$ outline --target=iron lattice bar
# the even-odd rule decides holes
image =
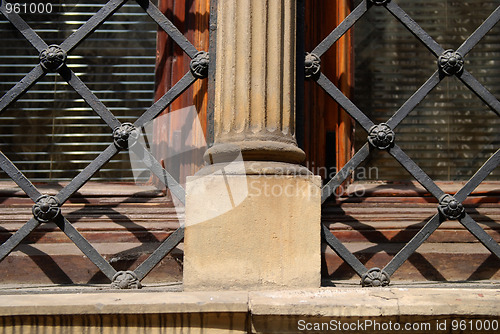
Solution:
[[[362,278],[361,282],[363,286],[377,286],[389,284],[392,275],[429,237],[446,219],[456,219],[468,230],[493,254],[500,258],[500,245],[489,235],[465,212],[462,203],[500,163],[500,150],[499,148],[454,196],[444,193],[435,183],[396,143],[394,130],[424,99],[428,94],[448,76],[454,75],[460,80],[500,117],[500,101],[463,67],[463,59],[500,20],[500,6],[486,19],[456,51],[444,49],[393,0],[364,0],[310,53],[306,53],[305,68],[306,77],[315,80],[368,134],[368,141],[322,189],[322,202],[335,193],[336,189],[347,179],[351,172],[370,156],[371,151],[385,150],[405,168],[415,179],[421,185],[439,201],[438,211],[391,260],[383,269],[376,268],[368,269],[323,225],[323,240]],[[383,7],[391,14],[425,46],[438,60],[438,69],[429,78],[393,115],[387,122],[376,125],[320,71],[320,57],[362,17],[373,6]],[[448,62],[452,57],[454,62]]]
[[[4,153],[0,151],[0,167],[30,198],[34,201],[42,195],[36,188],[17,168],[4,154]]]
[[[147,167],[169,187],[172,193],[183,203],[185,202],[185,192],[182,186],[172,177],[140,142],[130,143],[120,137],[125,132],[125,138],[154,119],[197,80],[205,77],[206,68],[191,69],[169,90],[137,119],[134,124],[120,122],[104,104],[66,64],[67,54],[72,51],[127,2],[127,0],[110,0],[104,6],[61,44],[48,46],[28,24],[17,14],[7,12],[3,1],[0,11],[13,25],[34,47],[40,54],[40,64],[36,65],[27,75],[0,99],[0,114],[49,72],[57,72],[111,129],[114,141],[62,189],[55,196],[43,195],[1,151],[0,154],[0,166],[7,174],[34,202],[33,211],[34,216],[6,241],[0,247],[0,260],[4,258],[16,247],[35,229],[42,223],[54,222],[85,255],[97,266],[102,273],[112,281],[112,286],[120,288],[141,287],[140,281],[168,254],[184,239],[184,228],[180,227],[166,239],[160,245],[135,271],[117,272],[104,258],[76,229],[61,213],[60,207],[120,151],[130,149],[140,156]],[[198,51],[150,0],[135,0],[144,10],[184,51],[191,58],[202,57],[209,58],[206,53]]]
[[[41,52],[47,48],[48,46],[32,28],[17,14],[13,10],[9,13],[6,8],[6,1],[2,1],[0,5],[0,11],[13,25],[32,45],[38,52]]]
[[[35,229],[41,224],[36,218],[32,218],[4,242],[0,247],[0,260],[2,260],[9,254]]]
[[[423,45],[437,57],[439,57],[445,50],[426,32],[402,9],[393,1],[389,1],[385,5],[388,11],[397,19],[416,37],[421,41]]]
[[[155,5],[149,0],[137,0],[138,3],[146,12],[172,39],[192,60],[198,51],[189,41],[175,26],[171,21],[167,19]]]
[[[488,234],[466,213],[464,217],[460,219],[461,224],[465,227],[493,254],[500,258],[500,245]]]
[[[311,53],[315,54],[320,57],[336,42],[367,12],[369,8],[367,0],[363,0],[344,20],[341,24],[330,33]]]
[[[437,213],[425,225],[400,252],[399,251],[384,269],[391,276],[416,250],[441,224],[444,220]],[[454,196],[459,202],[463,202],[468,196],[484,179],[488,175],[500,164],[500,148],[471,178]],[[482,228],[478,226],[476,222],[466,214],[467,220],[460,220],[461,223],[482,242],[484,239],[488,246],[485,245],[490,251],[500,257],[498,251],[498,245]]]
[[[405,119],[407,115],[419,105],[423,100],[441,81],[444,77],[437,70],[398,110],[387,122],[388,126],[394,129]]]
[[[475,77],[471,75],[468,71],[464,70],[464,71],[459,77],[460,80],[472,91],[486,104],[500,117],[500,104],[499,100],[480,83]]]
[[[434,182],[405,152],[395,143],[394,146],[389,149],[389,154],[395,158],[419,183],[437,199],[441,198],[445,194]]]
[[[135,121],[134,125],[137,127],[141,127],[155,118],[169,105],[180,95],[194,83],[196,79],[191,72],[187,72],[179,81],[158,100],[141,116]]]
[[[166,171],[157,160],[141,143],[138,143],[131,148],[130,148],[136,155],[142,158],[142,161],[146,166],[156,176],[166,185],[174,196],[183,204],[185,204],[185,191],[183,187],[179,184],[171,174]]]
[[[484,37],[500,20],[500,5],[493,12],[475,32],[471,35],[456,51],[464,56],[468,54],[480,41]]]
[[[65,203],[68,199],[86,183],[91,177],[109,161],[120,151],[114,144],[110,144],[103,152],[86,167],[74,178],[55,196],[61,204]]]
[[[60,45],[62,49],[67,52],[71,52],[75,48],[82,42],[119,9],[128,0],[111,0],[105,4],[102,8],[85,23],[71,35]]]
[[[34,68],[20,81],[3,96],[0,100],[0,114],[5,110],[21,96],[40,80],[46,74],[42,66],[39,64]]]
[[[184,227],[181,227],[175,231],[166,239],[162,243],[147,259],[134,270],[139,280],[141,280],[169,253],[183,240],[184,236]]]
[[[65,65],[57,72],[68,82],[68,83],[84,100],[98,115],[111,129],[117,128],[121,124],[118,120],[109,110],[85,84],[74,72]]]
[[[365,143],[364,145],[346,164],[322,189],[322,203],[324,203],[336,190],[351,174],[358,166],[366,160],[370,153],[370,147],[368,143]]]
[[[435,214],[424,226],[394,257],[384,268],[384,271],[391,276],[420,246],[424,242],[428,239],[431,234],[441,225],[442,221],[439,214]]]
[[[455,197],[458,201],[463,202],[480,184],[500,163],[500,149],[498,149],[468,181],[455,195]]]
[[[322,236],[324,240],[338,255],[341,258],[350,265],[355,272],[360,276],[361,276],[369,270],[341,243],[338,238],[337,239],[323,223],[322,226]]]
[[[56,224],[68,237],[102,272],[104,274],[111,280],[112,280],[117,271],[100,255],[96,249],[86,240],[66,218],[62,216],[57,217],[54,221]]]
[[[374,124],[361,110],[340,91],[322,72],[317,81],[318,84],[333,98],[341,105],[343,109],[347,111],[351,117],[353,117],[368,133]]]

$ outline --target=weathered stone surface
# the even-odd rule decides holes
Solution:
[[[140,314],[153,313],[197,313],[228,312],[232,313],[247,312],[248,292],[225,292],[221,291],[180,293],[176,292],[149,293],[145,292],[114,292],[67,294],[60,294],[0,295],[0,316],[19,315],[60,315],[83,314],[131,314],[136,313]]]
[[[488,289],[484,283],[481,288],[450,288],[445,286],[438,288],[330,288],[272,291],[253,291],[159,292],[99,292],[72,294],[16,294],[0,295],[0,327],[5,332],[96,333],[177,333],[181,332],[198,333],[297,333],[307,326],[311,327],[310,332],[326,332],[314,329],[315,324],[319,326],[343,323],[368,324],[372,326],[352,332],[399,332],[395,331],[377,331],[372,325],[376,322],[379,326],[417,324],[419,328],[411,333],[451,332],[453,320],[464,323],[468,326],[480,320],[484,326],[488,321],[490,326],[500,318],[499,304],[500,290],[497,283]],[[464,330],[468,333],[485,333],[478,330]]]
[[[320,287],[320,180],[317,176],[243,175],[213,175],[188,179],[186,207],[186,228],[184,246],[184,285],[186,290],[205,289],[237,289],[299,287]]]
[[[249,296],[252,315],[315,315],[325,317],[362,317],[452,315],[462,316],[473,315],[483,315],[500,316],[500,310],[496,305],[500,299],[500,289],[428,288],[397,288],[393,287],[381,288],[342,288],[307,289],[298,291],[267,291],[251,292]]]
[[[296,0],[277,1],[259,0],[246,1],[228,0],[218,3],[217,47],[214,112],[215,145],[206,152],[205,159],[210,162],[210,156],[224,155],[227,150],[232,150],[236,146],[241,152],[245,160],[258,160],[300,163],[306,158],[304,152],[297,147],[295,137],[295,117],[296,9]],[[228,147],[227,142],[234,145]]]

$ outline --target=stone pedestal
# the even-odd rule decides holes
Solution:
[[[208,165],[195,176],[188,179],[186,193],[186,226],[184,244],[184,286],[186,290],[203,289],[246,289],[276,287],[291,288],[320,287],[320,235],[321,180],[299,165],[306,156],[295,142],[295,50],[296,0],[255,0],[249,1],[225,0],[218,3],[217,47],[214,115],[215,123],[215,144],[204,154]]]
[[[212,175],[190,177],[188,181],[186,207],[186,227],[184,253],[184,286],[185,290],[212,289],[251,289],[274,288],[311,288],[320,286],[320,216],[321,196],[320,177],[308,175]]]

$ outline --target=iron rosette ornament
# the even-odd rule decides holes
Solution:
[[[197,78],[202,79],[207,77],[208,75],[209,59],[209,53],[204,51],[199,51],[201,52],[196,53],[190,63],[190,69],[192,74]]]
[[[385,123],[382,123],[377,125],[372,126],[369,131],[368,140],[371,145],[381,150],[386,149],[390,147],[394,144],[395,139],[395,135],[394,131],[390,127],[390,126]]]
[[[125,150],[133,146],[137,141],[139,137],[139,131],[133,124],[129,123],[123,123],[118,127],[114,129],[113,133],[113,137],[115,145],[119,148]]]
[[[462,204],[451,195],[445,193],[439,200],[438,210],[442,215],[448,219],[453,220],[459,219],[464,216],[465,210]]]
[[[378,268],[373,268],[369,270],[368,271],[368,272],[364,274],[362,278],[361,283],[363,287],[382,287],[386,286],[390,284],[390,278],[388,274],[382,270]]]
[[[372,4],[380,6],[383,5],[384,5],[391,1],[389,0],[369,0]]]
[[[315,79],[319,76],[320,71],[321,67],[321,60],[316,54],[310,53],[306,53],[305,57],[304,66],[305,74],[305,78],[310,79],[310,78]]]
[[[33,215],[39,222],[46,223],[56,218],[60,214],[61,210],[60,208],[61,206],[58,200],[53,196],[45,195],[41,195],[36,201],[32,208]]]
[[[455,51],[450,49],[443,52],[443,53],[438,59],[438,66],[441,71],[445,74],[449,76],[461,73],[464,67],[464,60],[461,54]]]
[[[126,270],[128,271],[118,271],[113,277],[112,282],[111,284],[112,288],[119,289],[141,289],[142,285],[139,280],[136,274],[132,271]]]
[[[67,53],[59,46],[54,44],[47,47],[49,48],[42,51],[39,56],[41,66],[45,69],[49,71],[56,71],[62,67],[65,63],[67,59]]]

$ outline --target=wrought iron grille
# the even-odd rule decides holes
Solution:
[[[322,225],[323,239],[361,278],[362,286],[384,286],[389,284],[391,276],[445,220],[457,220],[471,233],[493,254],[500,258],[500,245],[477,224],[466,211],[462,203],[500,163],[500,148],[495,152],[479,169],[458,192],[453,195],[445,193],[398,145],[395,129],[440,82],[451,76],[455,76],[487,105],[496,115],[500,116],[500,101],[466,69],[465,57],[500,20],[500,7],[499,5],[480,27],[455,50],[445,50],[400,7],[395,0],[363,0],[323,41],[310,52],[306,53],[304,67],[306,78],[314,81],[344,109],[368,134],[367,141],[346,164],[322,189],[322,199],[323,203],[348,179],[352,171],[369,158],[370,154],[380,150],[385,150],[404,168],[433,196],[438,200],[436,212],[419,231],[392,259],[384,268],[368,268],[335,237],[326,226]],[[436,70],[429,78],[385,123],[375,124],[321,72],[321,58],[365,13],[375,6],[381,6],[391,14],[423,44],[436,58]]]
[[[184,227],[180,227],[166,239],[161,244],[147,259],[134,270],[118,271],[90,244],[62,214],[61,209],[65,202],[99,171],[103,166],[122,150],[130,150],[143,159],[144,164],[161,180],[167,185],[173,195],[184,203],[185,193],[183,188],[161,165],[138,139],[141,127],[154,119],[198,79],[206,78],[208,74],[209,57],[207,52],[197,50],[162,12],[150,0],[135,0],[153,20],[191,59],[190,70],[178,82],[150,107],[133,123],[121,123],[113,114],[72,70],[67,65],[67,54],[77,52],[76,47],[81,43],[127,2],[127,0],[109,0],[100,10],[63,42],[58,45],[49,45],[17,14],[6,7],[7,2],[3,0],[0,6],[0,11],[33,47],[39,55],[40,62],[21,80],[0,99],[0,114],[18,99],[49,72],[57,72],[95,112],[109,128],[109,145],[106,149],[54,196],[41,193],[7,157],[4,153],[0,151],[0,167],[29,197],[34,203],[32,210],[33,217],[0,246],[0,261],[11,252],[34,230],[41,224],[52,222],[56,224],[83,253],[89,258],[112,283],[114,288],[140,288],[142,279],[168,254],[181,242],[184,236]]]

